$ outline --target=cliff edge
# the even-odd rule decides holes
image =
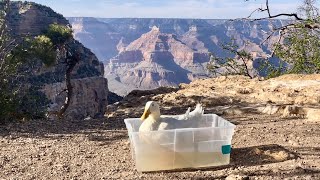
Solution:
[[[103,65],[92,52],[77,41],[70,45],[70,46],[80,52],[80,57],[81,59],[72,72],[72,81],[74,94],[71,100],[71,103],[66,113],[66,116],[73,119],[82,119],[89,116],[93,118],[103,117],[107,103],[108,86],[107,79],[103,78],[104,70]],[[27,2],[11,2],[10,12],[8,16],[9,23],[8,25],[11,35],[17,38],[27,37],[29,36],[33,37],[44,33],[48,28],[50,24],[56,23],[62,25],[70,26],[69,22],[61,15],[49,8],[35,3]],[[45,67],[40,64],[33,67],[34,73],[28,77],[29,81],[32,86],[40,87],[47,96],[51,102],[50,110],[58,110],[64,102],[66,94],[63,90],[66,89],[64,80],[64,76],[66,68],[64,64],[57,62],[51,67]]]

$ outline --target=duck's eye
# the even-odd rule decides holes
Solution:
[[[154,104],[150,105],[153,107],[154,107]]]

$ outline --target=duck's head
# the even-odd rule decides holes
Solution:
[[[159,106],[156,102],[152,101],[150,101],[146,103],[144,112],[142,116],[141,115],[141,119],[142,121],[146,119],[150,116],[154,118],[155,120],[159,118],[160,118],[160,110]]]

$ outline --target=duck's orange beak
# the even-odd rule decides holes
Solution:
[[[145,108],[144,112],[140,119],[143,121],[143,120],[147,119],[150,114],[150,112],[149,108]]]

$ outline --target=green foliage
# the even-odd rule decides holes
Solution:
[[[18,105],[19,105],[16,111],[18,117],[23,118],[31,119],[34,118],[41,118],[45,117],[47,107],[50,102],[47,98],[45,94],[42,92],[38,90],[40,89],[36,87],[32,87],[27,89],[27,93],[26,91],[22,96],[20,93],[20,96],[18,100]]]
[[[36,57],[42,60],[42,64],[43,63],[47,66],[51,66],[55,63],[56,57],[55,49],[53,48],[53,44],[51,40],[51,39],[46,36],[42,35],[36,37],[35,38],[33,41],[31,41],[30,51],[34,53],[33,54],[32,56]]]
[[[305,20],[295,23],[293,27],[287,29],[285,34],[283,43],[275,44],[275,55],[289,64],[289,66],[285,68],[285,73],[293,73],[297,74],[300,73],[307,74],[320,73],[320,36],[319,27],[316,27],[320,19],[318,9],[319,8],[315,7],[316,1],[314,0],[304,0],[303,4],[299,8],[300,11],[305,18]]]
[[[287,67],[285,62],[281,60],[279,60],[279,64],[278,65],[272,64],[268,58],[262,58],[257,60],[258,62],[258,66],[257,70],[263,74],[265,74],[265,78],[268,78],[266,79],[277,77],[287,72]]]
[[[1,116],[0,123],[1,123],[10,119],[13,118],[13,114],[17,108],[16,98],[15,98],[13,94],[7,92],[6,89],[7,83],[3,84],[3,82],[1,82],[0,87],[0,118]]]
[[[279,41],[274,44],[274,52],[272,52],[272,58],[278,58],[281,60],[279,65],[276,66],[270,62],[268,58],[260,60],[260,68],[257,70],[267,72],[267,78],[277,77],[283,74],[291,73],[300,74],[298,73],[307,74],[320,73],[320,18],[319,10],[316,6],[318,0],[304,0],[302,4],[298,9],[300,11],[299,18],[297,14],[280,14],[267,17],[262,19],[272,19],[281,16],[295,17],[297,21],[291,23],[276,29],[280,31],[281,37]],[[237,59],[228,57],[222,58],[214,56],[208,66],[211,71],[215,73],[222,69],[224,74],[240,74],[249,76],[248,69],[245,65],[249,62],[253,60],[249,53],[242,51],[236,46],[231,46],[228,44],[223,46],[223,48],[243,60],[241,65]],[[269,11],[268,1],[266,1],[267,6],[265,10],[258,9],[258,11]],[[275,29],[272,33],[276,33]]]
[[[233,39],[231,43],[221,45],[222,49],[226,50],[227,54],[226,57],[218,57],[213,54],[211,56],[210,62],[208,63],[207,68],[210,72],[217,76],[218,75],[243,75],[247,76],[251,78],[254,78],[253,70],[250,66],[251,63],[252,65],[253,59],[252,55],[248,52],[244,50],[239,50],[239,46],[235,44],[235,39]]]
[[[62,46],[72,37],[72,33],[71,29],[65,26],[56,24],[49,25],[48,31],[45,34],[34,37],[30,37],[20,40],[19,44],[15,44],[11,50],[3,56],[2,61],[5,68],[2,68],[0,72],[0,110],[1,108],[0,115],[3,120],[9,120],[27,118],[37,118],[44,117],[45,111],[49,102],[45,95],[39,91],[44,84],[49,82],[48,74],[38,75],[34,74],[34,68],[38,69],[42,64],[48,67],[54,65],[56,62],[56,49]]]
[[[43,35],[42,35],[32,38],[26,38],[18,45],[12,50],[10,54],[8,54],[7,58],[10,59],[11,63],[15,63],[19,65],[21,65],[30,62],[34,62],[35,59],[41,60],[42,63],[47,66],[51,66],[55,63],[56,55],[53,45],[50,39]]]
[[[0,123],[16,120],[36,118],[43,118],[49,103],[50,103],[46,96],[40,90],[39,92],[39,87],[23,87],[23,84],[20,82],[11,82],[9,83],[1,84],[0,100],[0,117],[1,115]],[[8,87],[4,87],[4,85],[7,86]],[[9,92],[7,91],[12,90]]]
[[[305,74],[320,73],[320,44],[319,33],[315,31],[303,28],[296,29],[291,29],[285,38],[284,43],[277,45],[275,51],[275,55],[280,58],[286,62],[291,65],[286,69],[286,73],[301,73]]]
[[[5,11],[0,11],[0,47],[2,48],[0,52],[0,122],[23,119],[38,118],[44,117],[47,106],[49,102],[45,95],[40,90],[46,81],[46,80],[33,84],[31,81],[33,76],[41,79],[42,75],[33,74],[35,69],[39,69],[42,65],[51,66],[56,63],[56,49],[60,46],[68,41],[72,36],[72,31],[68,27],[56,24],[50,25],[48,32],[44,35],[40,35],[36,37],[32,37],[13,39],[9,36],[9,32],[6,25]],[[0,7],[2,5],[0,0]]]
[[[52,43],[46,38],[40,36],[33,38],[28,38],[22,41],[19,45],[15,45],[11,52],[1,61],[2,65],[2,70],[0,74],[0,112],[1,122],[28,118],[35,118],[44,117],[44,113],[47,107],[48,99],[39,91],[42,86],[37,86],[31,85],[28,79],[34,75],[33,70],[35,67],[39,67],[42,63],[48,66],[55,62],[55,54],[52,48]]]
[[[53,44],[55,45],[59,45],[63,44],[69,40],[71,37],[72,39],[72,29],[66,26],[61,25],[57,24],[51,24],[49,27],[48,31],[44,34],[49,38],[50,38]]]

